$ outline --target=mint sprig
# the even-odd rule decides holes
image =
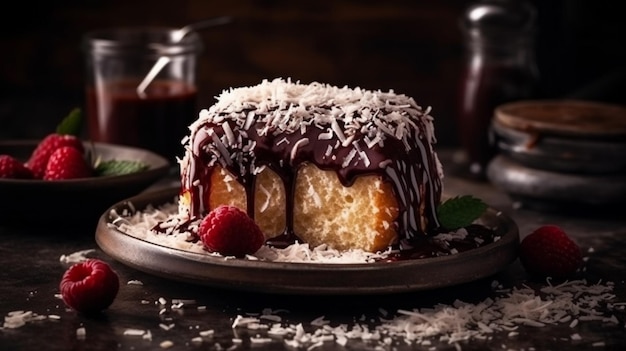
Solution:
[[[70,112],[56,127],[56,132],[57,134],[78,136],[81,130],[82,126],[82,114],[80,108],[73,108]]]
[[[465,227],[471,224],[483,214],[487,210],[488,206],[482,200],[470,195],[465,195],[461,196],[457,196],[446,200],[437,207],[437,214],[441,227],[442,227],[448,230],[453,230]]]
[[[95,167],[95,172],[97,176],[112,176],[129,174],[144,171],[150,167],[146,164],[138,161],[122,160],[117,160],[113,159],[113,160],[102,161],[97,163]]]

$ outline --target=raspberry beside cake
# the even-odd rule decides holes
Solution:
[[[198,119],[190,127],[190,135],[185,141],[185,156],[180,160],[182,185],[178,211],[191,219],[203,216],[220,204],[235,205],[248,213],[258,224],[271,245],[283,246],[296,241],[308,243],[313,247],[324,244],[339,250],[356,249],[375,252],[396,244],[410,244],[414,238],[426,235],[439,227],[435,210],[441,199],[443,173],[433,146],[436,142],[431,116],[408,96],[387,92],[337,87],[319,83],[303,84],[280,78],[254,86],[231,89],[223,92],[209,109],[202,110]]]

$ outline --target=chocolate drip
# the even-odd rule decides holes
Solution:
[[[304,162],[311,162],[321,169],[335,171],[341,183],[347,187],[351,186],[357,177],[365,175],[376,175],[392,184],[399,205],[400,215],[396,225],[399,231],[407,239],[424,234],[438,226],[435,210],[441,195],[441,181],[437,173],[437,163],[428,140],[423,132],[427,128],[421,120],[411,119],[417,125],[409,130],[412,135],[399,139],[389,134],[381,143],[368,144],[363,131],[357,130],[348,142],[329,132],[332,127],[312,124],[303,130],[287,131],[268,128],[263,115],[257,115],[253,124],[245,130],[227,115],[223,115],[224,119],[221,123],[206,122],[197,129],[206,131],[207,136],[198,146],[199,153],[194,155],[194,174],[183,174],[184,191],[190,191],[192,195],[192,215],[203,215],[207,209],[198,201],[202,193],[208,196],[210,171],[216,164],[220,164],[236,177],[237,181],[244,186],[247,199],[247,213],[254,218],[254,198],[256,174],[262,166],[272,169],[282,179],[286,194],[286,228],[282,235],[272,240],[274,244],[284,246],[298,239],[293,230],[295,186],[296,171]],[[213,133],[223,142],[224,150],[215,145],[215,139]],[[246,115],[251,111],[240,111],[239,115]],[[255,147],[243,150],[251,142]],[[342,121],[338,121],[339,128],[345,128]],[[425,218],[425,223],[421,223],[421,213]],[[203,203],[209,203],[206,197]]]
[[[211,173],[218,165],[225,169],[244,187],[247,198],[246,210],[252,218],[255,214],[255,184],[257,175],[266,167],[272,170],[283,182],[286,200],[286,223],[283,234],[272,242],[289,244],[298,239],[294,230],[294,208],[296,179],[299,168],[307,162],[322,170],[334,171],[343,187],[349,187],[361,176],[374,175],[391,186],[398,204],[399,216],[391,225],[397,230],[400,242],[409,242],[414,238],[424,237],[439,227],[436,214],[442,191],[440,164],[432,147],[435,140],[431,116],[406,95],[345,87],[341,88],[319,83],[303,84],[289,80],[276,79],[271,81],[264,80],[260,85],[224,91],[213,106],[200,112],[199,119],[190,126],[191,134],[186,143],[186,154],[181,163],[182,195],[186,198],[181,204],[190,217],[202,217],[208,210]]]

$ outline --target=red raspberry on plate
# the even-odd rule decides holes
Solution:
[[[66,305],[82,313],[97,313],[109,307],[116,297],[119,289],[119,279],[117,275],[106,262],[96,259],[90,259],[73,265],[67,269],[62,278],[60,285],[60,289],[62,298]]]
[[[520,260],[526,271],[532,275],[540,277],[567,278],[572,277],[581,267],[583,263],[581,249],[560,227],[553,225],[545,225],[540,227],[523,239],[520,245],[520,250],[519,254]]]
[[[35,178],[39,179],[43,178],[48,161],[53,152],[59,148],[65,146],[70,146],[77,149],[82,153],[84,153],[84,148],[79,138],[73,135],[68,135],[53,133],[46,136],[37,146],[26,163],[26,165],[33,173]]]
[[[83,178],[92,176],[93,172],[93,169],[86,159],[81,151],[71,146],[64,146],[55,150],[50,157],[46,166],[43,178],[45,180],[57,180]]]
[[[211,211],[208,215],[203,218],[198,230],[199,237],[207,250],[219,253],[225,256],[243,257],[247,254],[253,254],[263,245],[265,238],[262,232],[258,226],[245,212],[234,206],[221,205]]]
[[[4,155],[0,155],[0,178],[17,179],[29,179],[33,178],[33,173],[21,162],[12,156],[2,154]]]

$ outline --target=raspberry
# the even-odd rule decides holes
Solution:
[[[43,178],[48,161],[53,152],[59,148],[65,146],[70,146],[77,149],[82,153],[84,153],[84,148],[79,138],[75,136],[53,133],[46,136],[37,146],[26,163],[26,166],[32,171],[35,178],[39,179]]]
[[[544,225],[534,231],[523,239],[520,245],[520,251],[519,255],[521,263],[529,274],[542,278],[549,277],[560,279],[572,277],[581,267],[583,263],[581,249],[560,227],[553,225]]]
[[[119,288],[119,279],[117,275],[106,262],[96,259],[90,259],[83,262],[77,263],[71,266],[63,275],[60,285],[60,289],[63,300],[66,305],[82,313],[88,314],[99,312],[109,307],[112,303],[117,295]]]
[[[208,251],[219,253],[225,256],[243,257],[247,254],[253,254],[263,245],[265,238],[259,227],[245,212],[234,206],[221,205],[210,212],[202,221],[198,230],[199,237]]]
[[[53,180],[72,179],[89,177],[93,175],[93,170],[89,163],[85,159],[83,153],[79,150],[70,146],[64,146],[55,150],[50,157],[46,166],[43,178],[45,180]]]
[[[34,177],[31,170],[24,166],[24,164],[15,158],[9,155],[0,155],[0,178],[19,179],[30,179]]]

